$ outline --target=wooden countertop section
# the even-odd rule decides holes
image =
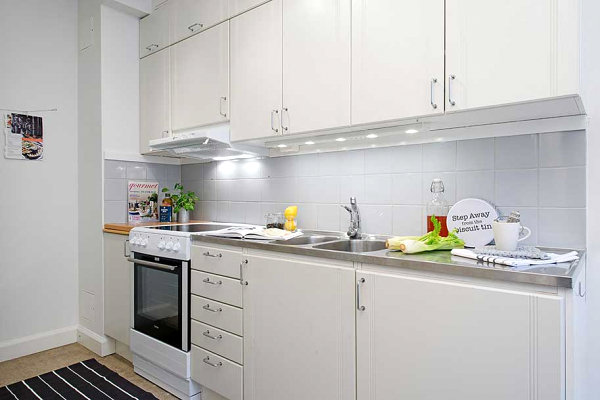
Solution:
[[[130,230],[135,227],[142,226],[154,226],[167,225],[178,224],[180,223],[174,222],[148,222],[146,223],[133,224],[127,223],[110,223],[104,224],[103,232],[117,234],[125,235],[129,235]],[[207,221],[195,220],[190,220],[190,222],[185,224],[181,224],[179,225],[184,225],[194,223],[202,223]]]

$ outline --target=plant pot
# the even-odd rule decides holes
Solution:
[[[178,218],[177,218],[179,223],[185,223],[189,222],[190,218],[190,213],[189,211],[182,208],[182,209],[179,210],[178,214]]]

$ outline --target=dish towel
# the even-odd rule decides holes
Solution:
[[[469,249],[454,249],[450,251],[452,255],[463,257],[495,264],[500,264],[515,267],[534,265],[540,265],[551,264],[575,261],[579,259],[576,251],[563,254],[547,253],[550,258],[545,260],[535,259],[519,259],[477,254],[473,251]]]

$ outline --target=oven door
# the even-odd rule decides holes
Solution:
[[[183,351],[189,351],[189,263],[185,261],[134,253],[134,268],[133,329]]]

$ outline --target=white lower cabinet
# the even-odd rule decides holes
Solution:
[[[118,234],[104,233],[104,333],[124,344],[129,345],[129,336],[131,324],[131,272],[132,264],[128,262],[124,255],[124,248],[127,244],[128,236]]]
[[[191,375],[194,380],[198,380],[201,384],[223,396],[229,400],[242,400],[243,396],[242,389],[243,367],[223,357],[192,344],[191,349]]]
[[[565,398],[565,358],[564,299],[560,296],[508,290],[446,281],[369,272],[357,272],[357,400],[417,399],[478,400],[527,400],[531,399],[558,400]]]
[[[270,255],[248,255],[248,263],[244,265],[243,278],[247,283],[243,288],[244,312],[244,400],[328,400],[332,399],[347,400],[355,399],[355,352],[354,271],[350,262],[348,266],[335,265],[316,259],[282,259],[281,254],[274,253]]]

